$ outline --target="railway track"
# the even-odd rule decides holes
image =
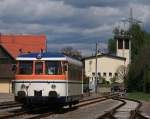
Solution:
[[[72,109],[68,108],[64,110],[63,109],[63,113],[68,112],[71,110],[75,108],[79,108],[87,106],[100,102],[110,99],[110,98],[118,96],[118,94],[115,94],[107,96],[101,97],[102,96],[90,99],[82,100],[78,103],[80,104],[75,105]],[[48,112],[43,114],[33,117],[27,119],[38,119],[50,116],[51,115],[56,114],[52,112]]]
[[[9,114],[1,116],[0,115],[0,119],[19,118],[24,117],[26,119],[39,119],[41,118],[48,117],[48,116],[56,114],[55,112],[51,111],[47,111],[41,114],[32,115],[27,113],[30,113],[26,110],[20,110],[22,111],[13,114]],[[78,103],[80,104],[75,105],[73,108],[78,108],[93,104],[104,101],[113,97],[114,97],[118,96],[115,94],[116,95],[111,95],[104,97],[98,97],[90,99],[82,100]],[[72,109],[68,108],[66,109],[62,109],[60,113],[63,113],[61,112],[65,113],[71,110]],[[46,110],[48,110],[47,106],[45,109]],[[41,107],[40,109],[34,109],[37,110],[41,110]],[[43,111],[44,109],[44,108],[42,109]]]
[[[80,101],[80,103],[76,105],[70,109],[71,108],[67,108],[62,110],[61,109],[59,113],[66,113],[77,108],[83,107],[89,105],[96,103],[101,102],[108,99],[109,98],[100,97],[96,97],[98,98],[89,99]],[[57,113],[51,112],[48,112],[35,116],[27,118],[28,119],[38,119],[50,116],[55,114]]]
[[[57,112],[50,110],[46,107],[41,108],[37,109],[35,109],[35,111],[38,110],[40,113],[40,110],[48,110],[42,113],[34,114],[28,112],[30,111],[26,110],[22,110],[13,114],[8,114],[1,116],[0,115],[0,119],[15,119],[19,118],[26,119],[39,119],[47,117],[61,113],[63,114],[67,113],[71,111],[75,111],[78,107],[80,110],[80,108],[92,105],[93,104],[94,104],[108,100],[111,98],[114,100],[120,101],[121,103],[110,110],[102,114],[96,119],[148,119],[148,118],[141,114],[139,110],[140,106],[141,108],[142,103],[136,100],[129,99],[125,98],[117,98],[118,95],[111,95],[103,97],[98,97],[90,99],[82,100],[78,104],[74,106],[70,109],[70,108],[61,109],[61,110],[58,109]],[[59,113],[58,111],[59,110]]]
[[[17,107],[21,107],[22,105],[22,104],[14,102],[15,103],[11,103],[0,105],[0,109],[12,108]]]
[[[114,99],[122,102],[122,104],[121,104],[109,111],[102,115],[97,118],[98,119],[150,119],[146,117],[140,113],[139,109],[142,105],[142,103],[140,101],[126,98],[121,98],[117,99],[118,98]]]

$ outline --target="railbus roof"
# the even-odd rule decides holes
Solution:
[[[68,62],[73,64],[82,66],[82,62],[79,60],[72,58],[60,53],[30,53],[26,54],[22,54],[20,55],[15,59],[18,61],[30,61],[37,60],[40,61],[38,60],[45,61],[68,61]]]

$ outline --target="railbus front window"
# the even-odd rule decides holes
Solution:
[[[61,62],[59,61],[47,61],[45,62],[46,68],[46,74],[49,75],[58,75],[62,74]]]
[[[35,65],[35,74],[43,74],[43,62],[36,62]]]
[[[31,61],[20,61],[19,64],[19,69],[18,74],[24,74],[29,75],[33,73],[33,62]]]

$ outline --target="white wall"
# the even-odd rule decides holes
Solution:
[[[125,60],[122,60],[117,58],[113,58],[105,56],[101,56],[103,57],[98,57],[97,59],[97,66],[98,64],[97,68],[97,72],[100,72],[102,77],[106,77],[104,78],[108,81],[110,81],[110,77],[111,79],[115,74],[119,66],[120,67],[121,65],[125,65]],[[95,61],[96,61],[93,57],[92,59],[86,59],[85,62],[85,75],[89,77],[93,77],[92,73],[95,73],[95,68],[96,64]],[[112,76],[109,76],[109,73],[112,73]],[[104,73],[106,73],[106,76],[104,76]]]
[[[131,42],[129,39],[129,49],[125,49],[125,42],[123,39],[123,49],[119,49],[118,46],[118,39],[117,42],[117,53],[116,54],[117,56],[126,58],[125,66],[126,65],[127,67],[129,63],[130,65],[131,59]]]

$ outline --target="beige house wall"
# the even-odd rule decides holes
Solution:
[[[123,57],[127,59],[126,60],[125,64],[127,67],[129,63],[130,65],[130,54],[129,50],[123,49],[124,50],[117,49],[117,56]]]
[[[110,81],[110,77],[111,79],[115,74],[117,70],[121,65],[125,65],[125,60],[123,60],[115,58],[108,57],[104,56],[105,57],[101,57],[97,58],[97,73],[100,73],[102,77],[103,77],[108,81]],[[92,59],[86,59],[85,62],[85,75],[88,77],[94,77],[92,73],[95,73],[96,68],[95,70],[96,62],[95,64],[96,59],[94,58]],[[109,76],[109,73],[112,73],[112,76]],[[104,73],[106,73],[106,76],[104,76]]]
[[[3,93],[11,93],[12,91],[12,87],[11,89],[12,85],[12,84],[10,80],[4,79],[0,79],[0,92]]]

